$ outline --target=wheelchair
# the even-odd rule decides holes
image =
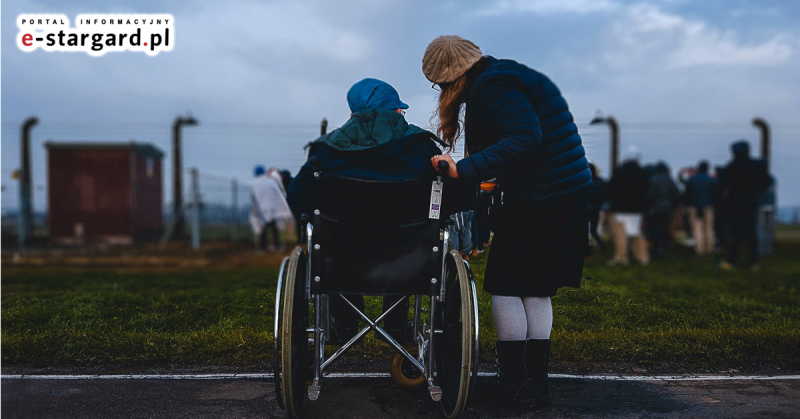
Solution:
[[[304,215],[307,249],[298,246],[281,264],[276,293],[274,333],[276,399],[289,418],[300,417],[306,398],[313,402],[320,396],[323,379],[333,363],[370,331],[380,334],[396,353],[392,361],[392,376],[402,385],[426,384],[431,400],[439,403],[445,416],[452,419],[460,416],[476,383],[479,333],[477,293],[469,266],[455,250],[448,252],[448,218],[442,210],[442,176],[399,181],[371,181],[341,177],[314,171],[314,215]],[[326,351],[330,335],[331,318],[329,308],[332,299],[337,299],[356,313],[366,326],[337,349]],[[415,343],[403,346],[379,325],[387,314],[411,296],[414,300],[412,329]],[[400,298],[376,318],[370,318],[343,295],[396,296]]]

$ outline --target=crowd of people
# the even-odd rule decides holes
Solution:
[[[634,260],[643,265],[649,264],[651,259],[665,257],[678,237],[677,231],[684,231],[682,242],[693,246],[698,257],[706,257],[720,252],[726,256],[718,262],[720,267],[727,270],[739,266],[757,269],[760,254],[768,252],[769,245],[760,246],[759,241],[771,242],[770,234],[759,234],[759,229],[768,230],[771,223],[770,213],[758,210],[767,202],[769,209],[774,207],[774,180],[769,174],[765,163],[750,156],[749,144],[742,140],[731,144],[732,159],[727,165],[719,167],[712,173],[708,161],[702,161],[695,167],[680,170],[676,180],[671,176],[669,167],[663,161],[653,165],[641,165],[641,156],[635,147],[630,147],[623,155],[621,165],[614,170],[608,183],[601,178],[596,167],[592,163],[593,185],[588,196],[590,217],[589,233],[601,254],[606,255],[607,245],[597,230],[602,224],[610,239],[614,251],[608,260],[609,265],[629,265],[629,248]],[[743,246],[747,252],[743,261],[739,252]],[[591,257],[592,249],[587,247],[587,257]]]
[[[709,257],[716,254],[723,255],[718,264],[721,269],[730,270],[738,266],[758,269],[759,256],[770,252],[772,238],[769,232],[774,214],[774,179],[769,175],[764,161],[751,158],[747,141],[737,141],[731,145],[732,158],[728,165],[718,167],[712,172],[708,161],[700,161],[696,167],[680,169],[677,178],[672,177],[670,168],[664,161],[649,165],[641,163],[641,154],[634,145],[623,153],[620,165],[606,182],[595,163],[589,163],[593,183],[587,193],[588,229],[591,245],[586,248],[587,260],[596,252],[607,258],[608,265],[628,265],[631,258],[642,265],[648,265],[651,260],[666,257],[673,245],[677,243],[693,247],[698,257]],[[492,201],[500,198],[495,180],[480,185],[474,209],[453,214],[450,230],[451,247],[460,251],[465,259],[483,252],[483,247],[489,244],[491,231],[489,214]],[[742,247],[747,252],[742,260]]]

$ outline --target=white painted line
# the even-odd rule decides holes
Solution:
[[[271,379],[275,377],[272,373],[245,373],[241,374],[144,374],[116,375],[1,375],[0,378],[5,379],[60,380],[193,380],[257,379]],[[800,380],[800,375],[762,376],[739,376],[667,375],[649,376],[627,375],[584,375],[562,374],[549,374],[550,378],[623,381],[718,381],[741,380]],[[367,373],[333,373],[325,374],[324,377],[333,378],[390,378],[390,373]],[[479,376],[492,376],[496,373],[488,372],[480,372]]]
[[[0,378],[5,379],[27,379],[50,380],[146,380],[150,379],[155,380],[210,380],[233,379],[271,379],[275,376],[270,373],[255,373],[251,374],[134,374],[126,375],[112,374],[106,375],[102,374],[96,375],[1,375]]]
[[[689,375],[667,375],[649,376],[627,375],[581,375],[559,374],[549,374],[549,377],[554,378],[584,379],[591,380],[605,380],[628,381],[715,381],[738,380],[800,380],[800,375],[764,376],[723,376]]]

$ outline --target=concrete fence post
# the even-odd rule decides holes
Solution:
[[[31,235],[33,222],[32,188],[31,175],[30,152],[30,131],[38,122],[38,118],[34,116],[26,119],[21,128],[21,146],[19,195],[20,197],[18,221],[19,225],[18,234],[18,249],[20,252],[24,250],[29,236]]]
[[[598,109],[594,118],[588,124],[593,125],[603,123],[609,126],[610,132],[610,168],[609,173],[613,173],[614,169],[618,166],[619,154],[619,124],[613,116],[604,116],[602,112]]]
[[[231,241],[235,241],[237,237],[238,223],[238,181],[235,177],[232,181],[232,212],[231,235]]]
[[[198,250],[200,247],[200,215],[201,207],[199,187],[198,171],[197,168],[191,168],[191,179],[192,201],[190,205],[192,218],[192,245],[193,249]]]

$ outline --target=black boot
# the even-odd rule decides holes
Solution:
[[[552,398],[549,386],[549,378],[546,378],[544,382],[539,390],[535,396],[535,407],[539,408],[543,408],[552,407]]]
[[[529,339],[526,344],[525,359],[525,369],[529,384],[525,387],[525,392],[520,394],[517,398],[524,400],[535,399],[537,406],[547,406],[551,404],[551,398],[548,379],[550,339]]]
[[[475,397],[480,401],[495,403],[500,402],[509,402],[521,400],[518,395],[531,392],[528,388],[529,380],[526,375],[524,361],[526,341],[497,341],[495,350],[498,369],[498,375],[485,381],[479,381]]]

